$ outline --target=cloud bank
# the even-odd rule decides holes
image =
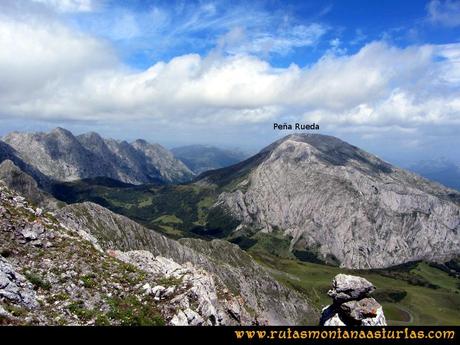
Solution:
[[[2,117],[17,117],[76,120],[112,120],[179,121],[197,123],[217,120],[224,124],[239,124],[290,120],[319,121],[325,125],[356,126],[374,126],[397,125],[404,127],[412,127],[420,124],[447,125],[459,123],[460,105],[458,94],[460,83],[460,44],[412,46],[402,49],[383,42],[371,42],[352,55],[327,54],[314,64],[302,68],[294,64],[286,68],[275,68],[263,59],[251,54],[244,49],[231,54],[216,50],[205,56],[189,54],[156,63],[146,70],[133,70],[120,63],[108,42],[73,31],[57,21],[43,22],[2,18],[0,26],[0,109]],[[236,42],[227,36],[225,40],[236,46]]]
[[[383,138],[392,133],[392,141],[398,140],[408,147],[417,147],[421,142],[428,143],[432,135],[454,134],[460,123],[460,44],[416,44],[402,48],[382,39],[367,43],[352,53],[343,50],[339,39],[330,40],[331,48],[314,63],[276,68],[266,54],[282,55],[298,46],[314,46],[330,28],[315,23],[280,26],[268,33],[261,30],[250,31],[239,25],[221,35],[206,54],[180,54],[142,69],[129,66],[122,61],[111,40],[82,31],[62,21],[59,12],[93,12],[97,7],[95,2],[80,0],[57,2],[50,0],[36,0],[33,10],[22,1],[14,2],[15,6],[0,5],[0,122],[82,124],[90,130],[107,123],[112,127],[127,128],[132,132],[161,125],[171,133],[180,128],[190,141],[211,125],[206,135],[216,132],[214,139],[223,137],[224,132],[229,141],[246,128],[266,129],[265,134],[273,136],[272,122],[318,122],[322,129],[334,134],[355,133],[364,139]],[[213,7],[203,7],[195,17],[184,20],[178,30],[198,30],[211,24],[215,15]],[[137,35],[127,20],[110,34],[126,39]],[[148,13],[157,17],[156,25],[169,22],[170,16],[154,8]],[[224,18],[230,23],[238,24],[238,10]],[[436,10],[426,10],[440,18],[440,7],[432,2]],[[259,27],[271,22],[261,14]],[[208,18],[208,22],[199,22],[204,17]]]

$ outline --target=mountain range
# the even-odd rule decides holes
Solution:
[[[382,268],[419,260],[444,262],[456,257],[460,250],[459,228],[460,220],[460,193],[392,165],[337,138],[321,135],[294,135],[285,137],[263,149],[256,155],[232,166],[202,173],[192,182],[178,186],[149,186],[132,188],[94,181],[60,184],[54,190],[54,196],[65,202],[93,201],[131,218],[153,229],[174,237],[225,238],[247,249],[265,247],[268,251],[303,260],[314,260],[350,268]]]
[[[131,143],[109,139],[105,139],[93,132],[75,136],[69,131],[62,128],[57,128],[48,133],[28,133],[12,132],[2,138],[2,146],[9,146],[10,155],[16,155],[16,161],[20,160],[36,169],[40,174],[57,181],[67,181],[104,176],[127,183],[136,184],[160,182],[167,183],[176,183],[190,180],[195,175],[183,163],[174,157],[172,153],[158,144],[151,144],[143,140],[137,140]]]
[[[0,140],[0,226],[1,248],[0,277],[19,277],[6,285],[25,289],[22,295],[4,305],[0,287],[0,319],[3,312],[11,322],[25,322],[19,315],[33,315],[33,324],[92,324],[97,323],[124,324],[118,299],[134,298],[128,312],[139,311],[135,301],[141,298],[143,305],[155,305],[154,310],[142,310],[146,323],[187,324],[287,324],[314,323],[319,314],[322,290],[316,290],[310,278],[304,279],[304,270],[330,271],[356,269],[380,272],[377,277],[391,276],[383,284],[417,285],[413,296],[432,296],[431,289],[439,289],[436,301],[448,298],[457,304],[458,292],[454,282],[458,278],[460,249],[460,193],[397,167],[335,137],[315,134],[293,134],[280,139],[249,158],[226,167],[205,171],[197,176],[168,150],[140,139],[130,143],[103,138],[94,132],[77,136],[59,127],[49,133],[10,133]],[[410,286],[401,291],[391,287],[385,300],[394,308],[411,290]],[[419,262],[427,262],[434,267],[426,276],[417,271]],[[56,321],[49,309],[54,304],[59,311],[62,321]],[[40,308],[34,289],[47,298]],[[427,318],[407,301],[410,313]],[[108,292],[104,285],[117,292],[111,297],[105,297]],[[449,308],[444,314],[455,319]],[[83,255],[86,259],[79,263],[76,257]],[[14,308],[27,309],[22,314]]]

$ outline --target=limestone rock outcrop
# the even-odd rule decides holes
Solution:
[[[235,245],[222,241],[197,241],[192,248],[147,229],[132,221],[91,203],[69,206],[56,215],[32,205],[23,197],[8,188],[0,180],[0,324],[54,325],[219,325],[299,324],[306,319],[313,319],[316,311],[303,296],[281,285]]]
[[[223,325],[251,324],[257,321],[246,310],[242,299],[234,296],[217,277],[202,269],[194,267],[191,263],[179,264],[172,260],[159,256],[155,256],[149,251],[131,251],[127,252],[109,251],[111,255],[125,262],[132,264],[145,271],[153,274],[163,285],[151,286],[147,284],[143,286],[145,293],[153,296],[157,301],[169,301],[164,305],[164,314],[169,315],[169,324],[182,326]]]
[[[374,285],[362,277],[342,274],[338,274],[333,280],[332,285],[332,289],[328,291],[328,295],[332,298],[333,303],[323,309],[320,321],[320,325],[329,326],[383,326],[387,324],[382,307],[374,298],[368,296],[376,289]]]
[[[28,309],[32,309],[37,307],[38,303],[35,292],[32,287],[32,286],[22,274],[18,273],[6,259],[0,256],[0,300],[5,300],[22,306]]]

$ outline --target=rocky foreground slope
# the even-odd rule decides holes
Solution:
[[[393,166],[365,152],[334,137],[312,134],[294,134],[281,139],[263,150],[258,155],[231,167],[206,173],[200,176],[197,184],[214,185],[226,191],[219,195],[217,206],[223,209],[239,221],[240,225],[234,233],[251,235],[260,231],[268,233],[281,230],[289,239],[292,251],[313,253],[323,259],[350,268],[381,268],[417,260],[446,261],[460,254],[460,193]]]
[[[61,222],[71,228],[79,230],[88,234],[105,250],[119,249],[124,250],[140,250],[147,251],[153,254],[168,257],[180,264],[189,263],[212,274],[229,292],[241,300],[244,310],[256,317],[258,323],[279,324],[296,324],[315,319],[316,313],[298,293],[278,283],[268,272],[237,246],[226,241],[220,240],[206,241],[195,239],[183,239],[176,241],[168,238],[142,226],[123,216],[118,215],[96,204],[85,202],[86,203],[68,205],[57,212],[56,216]]]
[[[216,242],[209,247],[204,243],[195,246],[196,250],[165,238],[101,207],[88,203],[66,207],[55,216],[34,206],[0,182],[0,324],[79,325],[160,325],[164,324],[179,325],[284,324],[299,324],[307,320],[313,321],[317,314],[300,295],[280,285],[249,257],[232,244]]]
[[[194,175],[182,162],[175,158],[171,152],[157,144],[150,144],[143,140],[138,140],[132,143],[101,138],[97,133],[88,133],[77,136],[62,128],[57,128],[48,133],[28,133],[12,132],[2,138],[5,150],[9,147],[10,155],[16,156],[16,160],[21,160],[48,178],[58,181],[70,181],[87,178],[102,177],[109,177],[123,182],[135,184],[158,182],[182,182],[190,180]],[[5,158],[13,160],[11,156]],[[35,174],[31,175],[36,178]]]

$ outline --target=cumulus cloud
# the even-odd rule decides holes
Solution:
[[[75,85],[81,85],[82,77],[96,71],[99,73],[107,67],[114,68],[117,64],[117,60],[111,51],[110,46],[98,40],[71,31],[57,22],[50,21],[45,26],[39,22],[26,22],[0,17],[0,96],[1,108],[3,113],[8,109],[11,115],[21,114],[16,109],[26,106],[32,110],[32,104],[47,104],[48,107],[52,107],[60,93],[66,92]],[[42,111],[40,107],[34,110],[35,116],[40,116]]]
[[[460,1],[456,0],[443,0],[445,1],[437,0],[431,0],[427,6],[428,16],[429,20],[435,23],[450,27],[460,26]]]

